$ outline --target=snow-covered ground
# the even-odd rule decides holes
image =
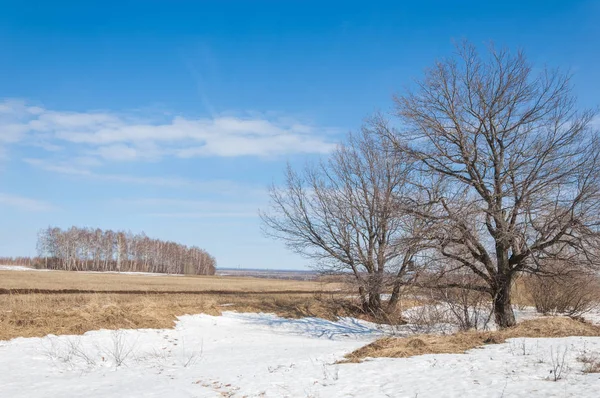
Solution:
[[[463,307],[455,307],[454,311],[448,303],[439,303],[434,305],[415,306],[403,311],[403,315],[408,324],[394,327],[395,335],[404,335],[418,333],[434,333],[449,334],[458,332],[460,330],[458,326],[461,320],[464,322],[465,316]],[[483,306],[479,308],[468,308],[468,315],[472,325],[477,325],[477,330],[497,330],[490,308]],[[517,322],[519,322],[543,316],[537,312],[534,307],[529,307],[519,308],[513,305],[513,309]]]
[[[356,364],[335,364],[345,354],[383,335],[376,325],[348,318],[335,322],[314,318],[291,320],[268,314],[244,314],[226,312],[221,316],[196,315],[181,317],[174,329],[150,330],[93,331],[81,336],[49,336],[42,338],[20,338],[0,343],[0,397],[335,397],[597,397],[600,390],[600,374],[582,374],[582,364],[575,359],[584,352],[600,352],[600,338],[514,339],[506,343],[472,350],[465,354],[427,355],[402,359],[374,359]],[[562,371],[561,380],[554,382],[555,363]]]
[[[583,318],[587,321],[597,325],[600,325],[600,307],[595,307],[595,308],[589,311],[582,315]]]
[[[132,272],[126,271],[122,272],[114,271],[74,271],[78,273],[97,274],[116,274],[127,275],[150,276],[186,276],[183,274],[174,274],[162,273],[140,272]]]
[[[106,271],[73,271],[78,273],[101,274],[113,274],[132,275],[155,276],[185,276],[182,274],[153,273],[147,272],[128,272]],[[38,269],[30,267],[14,265],[0,265],[0,271],[42,271],[46,272],[51,271],[55,271],[48,269]]]
[[[12,265],[0,265],[0,271],[49,271],[51,270],[43,269],[37,269],[29,267],[24,266]]]

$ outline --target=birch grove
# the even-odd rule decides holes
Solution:
[[[149,238],[144,233],[134,234],[130,232],[72,227],[65,230],[55,227],[49,227],[39,232],[37,247],[40,266],[50,269],[84,271],[150,272],[155,273],[211,275],[215,274],[216,260],[204,250],[194,246],[190,247],[173,242]]]

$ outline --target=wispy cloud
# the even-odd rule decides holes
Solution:
[[[39,168],[44,170],[58,173],[63,174],[77,175],[84,176],[91,176],[95,174],[86,168],[77,167],[77,165],[73,162],[65,163],[67,162],[58,162],[56,163],[37,158],[24,158],[23,161],[28,164]]]
[[[56,210],[54,206],[46,202],[34,199],[13,195],[2,193],[0,193],[0,207],[9,207],[27,211],[36,212],[42,212]]]
[[[115,203],[140,207],[150,207],[176,209],[181,210],[181,209],[202,210],[211,209],[211,211],[218,209],[225,212],[230,211],[240,211],[240,205],[234,202],[235,210],[230,202],[226,202],[210,200],[199,200],[168,198],[125,198],[123,199],[115,199]],[[245,193],[242,200],[246,210],[255,211],[262,202],[268,198],[267,191],[254,186],[236,182],[228,181],[215,181],[207,183],[206,187],[220,192],[224,192],[230,195],[235,195],[239,201],[241,192]]]
[[[258,217],[258,210],[267,200],[266,191],[242,184],[233,183],[229,194],[220,195],[219,200],[213,199],[194,200],[171,198],[142,198],[116,199],[114,203],[120,207],[129,207],[149,217],[181,219],[220,218],[253,218]],[[245,192],[244,196],[239,194]]]
[[[185,212],[181,213],[149,213],[145,215],[152,217],[168,218],[189,219],[212,218],[249,218],[258,217],[258,212]]]
[[[129,184],[184,188],[188,188],[193,190],[222,195],[232,195],[242,196],[246,199],[250,197],[261,197],[267,195],[264,187],[258,186],[237,181],[225,180],[196,180],[173,176],[143,176],[123,174],[98,173],[81,166],[94,161],[86,158],[74,159],[69,162],[52,163],[39,158],[26,158],[23,162],[44,170],[67,175],[83,177],[87,180],[92,180]],[[119,199],[120,202],[126,202],[141,205],[193,205],[200,206],[206,203],[201,201],[191,201],[172,199],[150,199]]]
[[[68,145],[72,150],[107,161],[127,161],[156,160],[166,157],[236,157],[243,156],[266,157],[293,154],[326,153],[334,149],[335,129],[318,127],[288,118],[254,114],[240,116],[218,115],[202,118],[193,118],[163,114],[158,117],[149,117],[136,112],[122,113],[103,111],[74,112],[52,110],[30,105],[25,101],[6,100],[0,103],[0,142],[11,143],[22,141],[54,152]]]

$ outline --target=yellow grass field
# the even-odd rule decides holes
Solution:
[[[128,274],[104,273],[95,273],[60,271],[0,271],[0,289],[32,289],[53,290],[70,289],[91,291],[109,291],[180,292],[222,291],[235,292],[260,292],[295,291],[312,292],[340,288],[336,284],[313,281],[304,281],[241,277],[215,276],[186,276],[164,275],[156,276]]]
[[[227,310],[247,312],[270,312],[289,317],[318,316],[330,318],[338,314],[341,308],[332,308],[329,299],[324,301],[323,297],[340,288],[340,284],[308,281],[282,280],[242,277],[208,276],[159,276],[87,273],[53,271],[49,272],[31,271],[0,271],[0,289],[6,294],[0,294],[0,340],[22,337],[32,337],[50,334],[81,334],[90,330],[128,328],[171,328],[178,315],[205,313],[215,315]],[[38,289],[45,293],[31,293],[11,294],[9,290]],[[71,293],[60,293],[65,289],[70,289]],[[78,293],[71,290],[83,291],[87,293]]]

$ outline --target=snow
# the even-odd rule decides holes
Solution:
[[[49,271],[51,270],[43,269],[37,269],[29,267],[24,266],[12,265],[0,265],[0,271]]]
[[[335,364],[343,355],[389,332],[374,324],[350,318],[333,322],[317,318],[285,319],[273,315],[224,312],[222,316],[196,315],[180,317],[174,329],[150,330],[91,331],[81,336],[49,336],[42,338],[18,338],[0,343],[0,397],[233,397],[553,397],[596,397],[600,387],[600,375],[583,373],[577,357],[584,352],[600,352],[600,338],[576,337],[553,339],[513,339],[504,344],[490,345],[461,354],[428,355],[399,359],[372,359],[356,364]],[[565,357],[560,381],[553,381],[553,362],[561,363]]]
[[[127,271],[123,272],[115,271],[74,271],[78,273],[95,274],[113,274],[128,275],[151,276],[186,276],[183,274],[175,274],[161,273],[139,272],[131,272]]]
[[[184,276],[186,275],[180,274],[155,273],[145,272],[129,272],[107,271],[71,271],[73,272],[91,274],[111,274],[132,275],[155,276]],[[13,265],[0,265],[0,271],[39,271],[50,272],[56,270],[44,269],[38,269],[30,267]]]
[[[596,307],[585,313],[582,316],[585,320],[591,323],[598,325],[600,325],[600,307],[596,306]]]
[[[408,322],[408,324],[394,327],[394,330],[396,335],[407,335],[417,333],[432,333],[449,334],[459,332],[457,315],[453,312],[458,310],[459,317],[464,318],[463,308],[455,308],[454,311],[448,303],[438,303],[412,307],[402,312],[403,316]],[[477,308],[469,308],[469,317],[472,323],[477,325],[477,330],[497,330],[497,326],[494,321],[490,308],[484,306]],[[534,307],[521,307],[513,306],[516,321],[521,322],[525,320],[537,318],[541,316]]]

